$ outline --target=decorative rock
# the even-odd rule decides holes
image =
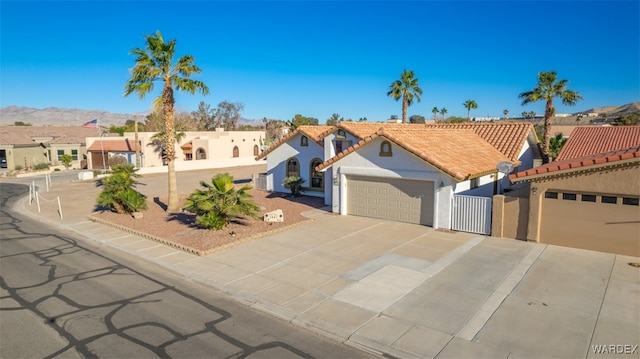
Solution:
[[[138,219],[143,218],[143,213],[141,212],[133,212],[132,215],[134,219]]]
[[[264,214],[264,221],[267,222],[284,222],[284,218],[282,210],[278,209],[271,212],[268,212]]]

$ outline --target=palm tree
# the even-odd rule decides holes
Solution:
[[[138,183],[135,179],[141,177],[135,172],[137,171],[132,164],[126,164],[116,165],[108,173],[111,175],[102,179],[101,184],[104,188],[97,198],[97,204],[121,214],[129,214],[143,209],[147,209],[146,196],[138,192],[134,188]]]
[[[233,220],[245,215],[256,219],[260,209],[259,206],[250,198],[252,197],[248,192],[252,187],[248,185],[243,186],[238,189],[235,188],[233,177],[227,173],[222,173],[213,177],[210,184],[203,181],[200,182],[202,189],[197,189],[189,196],[185,202],[185,209],[196,214],[196,223],[208,229],[212,228],[218,230],[223,228]]]
[[[185,91],[193,95],[197,90],[205,95],[209,92],[208,87],[203,82],[191,79],[188,77],[200,73],[201,69],[194,64],[194,58],[190,55],[181,56],[174,64],[173,60],[175,53],[176,39],[165,42],[159,30],[155,35],[145,35],[146,44],[145,48],[135,48],[129,53],[135,57],[135,66],[130,70],[131,76],[125,86],[125,97],[135,92],[142,98],[153,90],[155,81],[162,81],[163,85],[161,100],[164,119],[164,140],[168,170],[168,195],[167,212],[176,212],[179,208],[175,167],[174,125],[175,107],[174,88],[180,91]]]
[[[445,120],[445,116],[448,111],[447,109],[443,107],[440,111],[441,116],[442,114],[442,118],[443,122]]]
[[[522,100],[522,106],[532,102],[545,101],[544,128],[544,140],[542,146],[542,154],[544,163],[549,162],[549,149],[551,134],[551,128],[552,120],[555,115],[555,109],[553,103],[554,97],[560,97],[563,104],[572,106],[582,99],[580,93],[566,89],[568,81],[565,79],[558,81],[556,71],[550,71],[548,72],[542,72],[538,73],[538,82],[537,87],[530,91],[524,92],[518,95]]]
[[[477,103],[473,100],[468,100],[464,102],[463,105],[467,110],[468,112],[468,116],[467,121],[470,121],[470,110],[473,109],[477,109]]]
[[[422,90],[418,84],[418,79],[414,77],[414,72],[410,70],[403,70],[400,80],[394,81],[390,86],[386,96],[390,96],[397,101],[402,97],[402,123],[406,123],[408,107],[412,104],[414,99],[420,102],[420,95],[422,94]]]
[[[508,109],[504,109],[503,112],[503,113],[505,117],[505,119],[508,119],[508,113],[509,113]]]
[[[434,121],[437,121],[437,114],[439,113],[439,109],[437,107],[433,107],[432,112],[434,117]]]

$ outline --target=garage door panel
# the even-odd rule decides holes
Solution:
[[[617,204],[601,203],[599,197],[597,202],[570,201],[568,200],[543,198],[542,209],[540,237],[541,242],[551,244],[638,256],[640,252],[637,233],[640,233],[640,212],[637,207],[620,204],[620,197]]]
[[[405,222],[427,225],[433,226],[433,207],[434,197],[433,182],[429,181],[406,180],[355,176],[347,176],[347,210],[348,214]]]

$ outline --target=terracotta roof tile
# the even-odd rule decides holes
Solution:
[[[134,140],[130,141],[130,139],[104,139],[94,141],[87,151],[99,152],[103,150],[106,152],[135,152]]]
[[[535,178],[542,178],[548,175],[553,175],[561,171],[565,173],[583,169],[587,167],[606,164],[610,164],[622,161],[640,162],[640,144],[626,148],[595,154],[588,155],[578,158],[572,158],[551,162],[533,169],[516,173],[509,176],[510,180],[514,182],[529,180]]]
[[[378,137],[383,137],[393,142],[404,149],[460,181],[489,173],[496,172],[496,164],[509,159],[471,130],[460,130],[452,131],[444,129],[412,125],[395,125],[389,126],[384,126],[374,133],[364,138],[358,143],[350,147],[317,167],[318,171],[330,166],[347,155],[368,144]]]
[[[579,126],[574,129],[557,157],[559,161],[571,158],[575,158],[612,151],[638,145],[640,145],[640,126]]]

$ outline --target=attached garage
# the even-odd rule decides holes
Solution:
[[[640,230],[640,213],[637,196],[621,196],[590,193],[579,193],[550,189],[545,192],[542,200],[540,232],[541,242],[551,244],[638,256],[640,243],[638,237]]]
[[[411,180],[360,176],[346,176],[346,190],[347,214],[396,221],[433,226],[434,210],[434,183],[430,181]]]

